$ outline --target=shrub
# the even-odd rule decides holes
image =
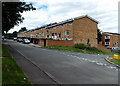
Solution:
[[[91,44],[87,44],[86,47],[91,47]]]
[[[99,50],[97,48],[93,47],[87,47],[88,50]]]
[[[84,44],[75,44],[74,47],[80,49],[85,49],[86,47],[86,45]]]
[[[88,47],[85,49],[92,51],[101,52],[101,50],[100,50],[95,47]]]

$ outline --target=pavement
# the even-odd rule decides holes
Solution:
[[[58,84],[53,80],[47,75],[45,75],[47,74],[43,71],[33,63],[24,57],[25,56],[21,54],[17,51],[15,51],[17,50],[8,45],[6,45],[6,46],[10,52],[13,58],[16,60],[18,64],[22,69],[25,73],[25,74],[30,81],[34,84]]]
[[[61,51],[46,49],[38,47],[33,47],[32,45],[19,43],[17,42],[6,40],[3,43],[7,45],[8,45],[10,51],[17,62],[25,72],[29,78],[34,84],[38,84],[45,83],[47,79],[47,83],[52,84],[54,83],[59,84],[118,84],[118,71],[119,71],[117,67],[105,61],[104,57],[107,57],[107,55],[98,55],[90,54],[76,53]],[[41,79],[42,76],[42,81]],[[17,56],[16,54],[17,52]]]

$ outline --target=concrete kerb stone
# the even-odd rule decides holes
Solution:
[[[120,66],[114,63],[109,60],[111,57],[107,57],[103,59],[105,59],[105,60],[111,64],[112,64],[117,67],[120,68]]]

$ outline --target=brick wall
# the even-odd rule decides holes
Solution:
[[[98,27],[97,29],[97,23],[90,19],[86,17],[82,17],[84,18],[76,19],[74,20],[73,25],[73,36],[74,44],[77,43],[82,43],[87,44],[87,43],[89,39],[89,43],[91,44],[91,46],[97,47],[98,43],[97,45],[98,41],[97,43],[97,31]]]
[[[40,46],[44,46],[44,40],[43,39],[39,39],[38,45],[39,44]]]
[[[54,33],[58,34],[59,31],[61,34],[62,35],[58,38],[62,38],[60,39],[65,38],[73,38],[73,32],[72,25],[69,25],[69,23],[65,23],[67,24],[57,26],[55,27],[50,28],[50,29],[41,28],[41,29],[30,32],[18,34],[18,37],[27,37],[31,35],[31,34],[35,36],[32,38],[47,38],[47,34],[48,35],[50,36],[48,38],[53,35],[51,34]],[[67,36],[65,35],[65,31],[69,31],[70,32],[69,36]],[[39,34],[41,34],[44,33],[44,35],[42,36]],[[36,37],[36,34],[38,34],[39,36]]]
[[[73,44],[80,43],[87,44],[89,39],[89,44],[91,44],[91,46],[97,47],[97,28],[98,30],[97,26],[97,22],[94,21],[87,17],[83,17],[83,18],[74,19],[72,23],[72,24],[67,23],[62,25],[56,26],[56,28],[52,27],[49,29],[42,28],[34,31],[20,34],[17,36],[26,37],[32,34],[33,35],[35,36],[32,38],[37,38],[41,39],[42,38],[46,38],[48,34],[50,37],[52,33],[54,33],[58,34],[59,31],[61,34],[61,36],[57,39],[61,39],[60,40],[59,42],[62,43],[60,42],[62,38],[62,40],[68,39],[73,40]],[[39,35],[42,33],[44,33],[44,36],[41,36],[36,37],[37,32]],[[69,31],[69,35],[67,36],[65,35],[65,31]],[[54,41],[56,42],[58,43],[58,41]],[[67,46],[65,43],[64,44]],[[55,46],[55,43],[54,44]]]
[[[46,46],[64,46],[69,47],[73,46],[73,41],[71,40],[46,40]]]
[[[111,52],[111,50],[106,48],[106,47],[101,44],[98,44],[98,48],[97,46],[98,49],[106,51]]]
[[[109,43],[110,41],[110,45],[106,46],[109,47],[119,47],[114,45],[116,42],[120,43],[119,39],[120,41],[120,36],[118,35],[111,35],[106,33],[102,33],[102,43],[105,47],[105,36],[110,36]],[[119,46],[120,46],[120,45],[119,44]]]

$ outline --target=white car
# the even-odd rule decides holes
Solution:
[[[30,40],[28,39],[23,39],[23,43],[28,44],[30,43]]]
[[[16,41],[17,39],[17,37],[14,37],[13,40]]]

